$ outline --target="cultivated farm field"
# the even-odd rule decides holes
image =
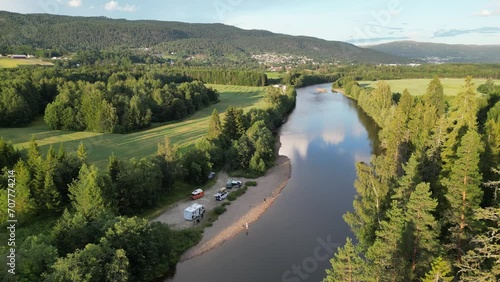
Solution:
[[[392,92],[397,92],[402,93],[406,88],[413,95],[417,96],[425,94],[428,85],[431,79],[403,79],[399,80],[385,80],[390,85]],[[443,86],[445,95],[453,96],[459,93],[462,89],[462,85],[464,85],[464,79],[456,78],[441,78],[441,82]],[[360,81],[359,84],[364,87],[376,87],[377,81]],[[486,82],[486,79],[472,79],[476,87]],[[495,80],[495,84],[500,85],[500,80]]]
[[[49,62],[44,61],[40,59],[14,59],[5,57],[1,57],[3,58],[0,58],[0,68],[12,68],[20,66],[29,65],[53,66],[53,64]]]
[[[68,152],[75,152],[81,141],[85,146],[88,152],[88,160],[101,168],[105,167],[109,157],[113,152],[118,159],[140,158],[150,156],[156,153],[158,143],[168,136],[173,144],[177,144],[182,149],[194,144],[196,140],[206,134],[210,116],[214,108],[218,110],[223,121],[223,112],[231,105],[241,107],[246,111],[254,107],[263,109],[265,105],[263,98],[266,88],[262,87],[232,86],[220,85],[208,85],[220,92],[220,102],[204,109],[181,121],[153,125],[153,128],[129,134],[108,134],[88,132],[73,132],[53,130],[49,129],[41,117],[27,128],[0,128],[0,136],[9,141],[13,142],[14,146],[21,149],[27,147],[32,136],[36,138],[38,144],[45,153],[51,144],[57,150],[61,142]]]

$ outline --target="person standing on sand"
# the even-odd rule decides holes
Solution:
[[[249,230],[248,222],[246,222],[245,225],[246,231],[246,235],[248,235],[248,228]]]

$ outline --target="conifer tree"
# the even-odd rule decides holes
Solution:
[[[26,164],[23,160],[20,160],[13,169],[16,171],[16,209],[19,217],[27,216],[33,213],[35,208],[35,204],[31,194],[31,177],[30,172]]]
[[[484,223],[486,228],[476,233],[472,240],[473,249],[468,252],[463,257],[462,263],[459,264],[459,272],[463,281],[500,281],[500,209],[497,202],[495,206],[476,210],[475,215],[475,219]],[[489,181],[484,185],[492,188],[497,192],[500,188],[500,177],[495,180]],[[500,175],[500,170],[494,170],[498,178]]]
[[[209,125],[207,137],[208,139],[213,140],[219,138],[219,137],[222,132],[222,127],[220,119],[219,114],[216,108],[213,109]]]
[[[60,161],[60,162],[64,160],[65,159],[67,154],[64,148],[62,143],[61,142],[58,150],[57,157],[58,161]]]
[[[31,190],[33,198],[35,205],[35,213],[40,213],[44,211],[46,207],[45,206],[45,190],[44,192],[46,174],[47,172],[41,156],[39,156],[36,162],[31,159],[32,164],[34,162],[35,167],[31,168],[33,172],[33,177],[32,175],[30,186],[31,184]]]
[[[425,95],[422,97],[424,102],[426,106],[432,106],[436,108],[437,112],[437,116],[440,117],[444,114],[445,110],[445,105],[443,87],[440,81],[440,80],[437,76],[432,79],[427,88]]]
[[[457,150],[461,139],[467,130],[473,130],[477,131],[477,120],[476,115],[478,109],[474,84],[470,76],[466,78],[463,88],[463,91],[458,94],[453,101],[451,110],[447,118],[448,128],[448,134],[445,135],[445,139],[443,143],[443,149],[441,153],[441,157],[444,163],[444,177],[447,177],[447,173],[451,170],[452,165],[457,156]]]
[[[425,276],[425,277],[420,280],[423,282],[450,282],[454,280],[453,276],[447,276],[452,273],[451,272],[451,268],[450,264],[441,257],[438,257],[432,262],[431,269]]]
[[[245,128],[243,120],[243,111],[241,108],[237,108],[232,106],[229,106],[225,113],[225,117],[224,122],[222,128],[223,135],[230,140],[238,140],[245,132]]]
[[[77,150],[77,155],[78,159],[83,163],[81,164],[86,164],[87,162],[87,160],[88,154],[84,145],[81,141]]]
[[[373,245],[369,247],[366,255],[370,262],[370,276],[376,278],[375,281],[407,281],[407,267],[406,262],[403,256],[403,250],[402,246],[403,240],[403,232],[406,222],[402,209],[399,208],[397,202],[393,201],[391,209],[387,213],[387,219],[381,222],[380,229],[376,231],[376,239]]]
[[[36,169],[37,165],[39,161],[39,157],[41,157],[41,153],[37,143],[33,135],[30,141],[28,149],[27,163],[29,170],[30,168],[31,173],[34,173]]]
[[[48,169],[45,174],[44,184],[43,191],[43,196],[42,200],[45,205],[46,210],[50,212],[55,212],[59,211],[61,202],[61,196],[54,182],[54,169]]]
[[[357,194],[353,203],[354,208],[354,212],[349,212],[344,215],[344,220],[348,223],[355,234],[362,247],[365,248],[372,244],[375,238],[375,232],[382,220],[385,204],[384,202],[386,198],[388,191],[387,187],[381,184],[374,172],[372,167],[365,163],[357,163],[356,166],[357,174],[357,178],[354,184]]]
[[[76,211],[82,214],[87,220],[91,221],[97,219],[108,211],[108,207],[103,195],[104,181],[99,177],[97,168],[92,165],[90,167],[83,163],[77,180],[75,181],[69,186],[70,197],[72,204]]]
[[[475,130],[469,130],[464,136],[460,145],[457,151],[457,160],[453,164],[449,177],[443,180],[443,184],[447,189],[446,198],[450,204],[448,220],[452,227],[451,232],[453,239],[456,243],[457,261],[461,260],[464,239],[467,237],[465,232],[471,228],[472,218],[474,210],[478,209],[482,199],[483,193],[480,187],[481,177],[479,170],[479,158],[482,146],[480,136]]]
[[[414,152],[411,156],[408,162],[403,165],[403,169],[406,173],[399,179],[397,187],[392,198],[404,205],[409,201],[411,193],[414,191],[416,186],[422,181],[422,177],[420,159],[421,158],[417,152]]]
[[[343,247],[338,249],[334,257],[330,261],[332,268],[326,270],[327,276],[322,282],[349,282],[364,281],[364,274],[366,267],[366,263],[360,256],[361,252],[359,247],[354,245],[351,239],[347,237],[346,243]]]
[[[411,194],[409,201],[406,206],[406,220],[409,226],[411,247],[411,269],[415,277],[420,277],[426,272],[435,254],[439,252],[438,227],[438,223],[433,215],[437,206],[437,201],[431,197],[430,187],[428,183],[419,183]]]

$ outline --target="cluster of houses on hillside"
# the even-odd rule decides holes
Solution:
[[[269,66],[267,70],[274,72],[287,71],[292,70],[294,66],[308,64],[317,65],[319,63],[310,58],[303,56],[296,56],[287,54],[266,53],[262,54],[254,54],[250,57],[255,60],[261,65]]]

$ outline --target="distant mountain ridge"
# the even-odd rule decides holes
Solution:
[[[426,61],[454,62],[479,63],[500,63],[500,45],[476,45],[448,44],[432,43],[409,41],[398,41],[394,42],[370,46],[366,46],[365,48],[375,50],[389,54],[403,57],[411,59],[422,59]]]
[[[85,49],[137,48],[154,48],[163,52],[182,52],[188,55],[200,54],[238,59],[250,58],[251,54],[262,53],[271,53],[288,54],[296,56],[305,56],[315,60],[368,63],[405,63],[407,59],[368,49],[358,47],[348,43],[337,41],[328,41],[312,37],[284,35],[261,30],[246,30],[222,24],[199,24],[146,20],[131,21],[122,19],[111,19],[104,17],[78,17],[43,14],[22,14],[0,11],[0,46],[15,46],[24,45],[40,48],[56,48],[73,52]]]

